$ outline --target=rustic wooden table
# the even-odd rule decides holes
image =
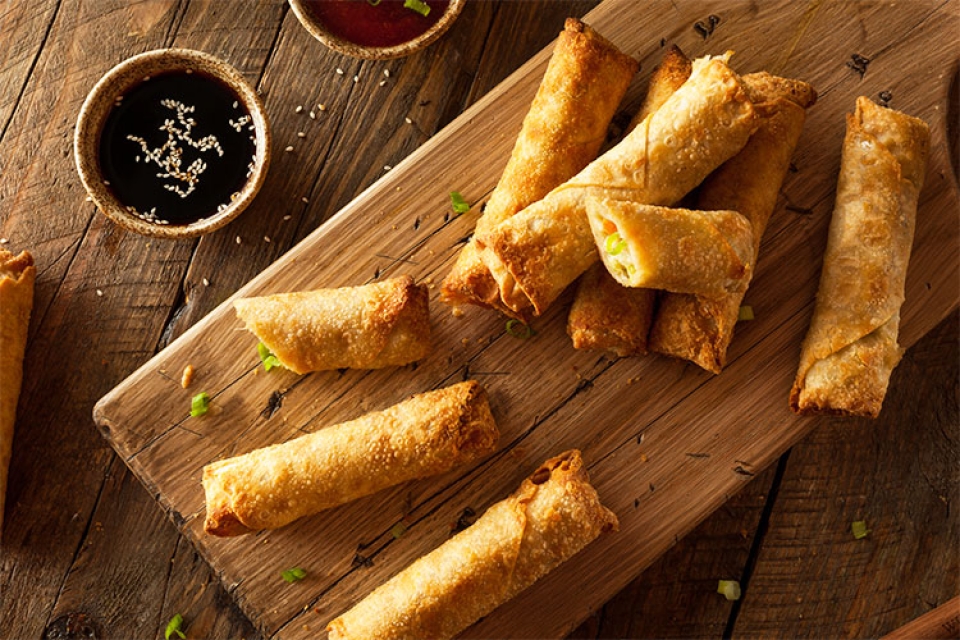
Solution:
[[[439,43],[395,66],[389,94],[398,110],[361,110],[349,84],[322,81],[338,66],[357,66],[313,42],[293,65],[274,59],[279,42],[303,35],[290,9],[282,0],[8,0],[0,4],[0,242],[13,251],[31,249],[38,264],[37,288],[12,462],[0,562],[0,638],[160,637],[169,618],[180,612],[189,638],[258,637],[207,566],[102,438],[91,420],[91,408],[101,396],[313,230],[437,131],[554,38],[568,15],[584,15],[595,1],[470,2],[450,33]],[[574,638],[766,636],[874,637],[891,631],[958,594],[960,531],[958,524],[958,317],[955,311],[909,351],[895,372],[882,415],[877,421],[823,419],[813,433],[755,479],[570,635]],[[318,84],[334,111],[312,144],[318,153],[297,172],[272,172],[255,208],[224,229],[196,241],[155,241],[119,230],[86,201],[72,158],[72,132],[85,94],[106,70],[135,53],[167,46],[201,49],[226,59],[262,90],[281,151],[299,123],[296,106],[314,104]],[[744,597],[731,603],[715,592],[719,578],[740,580]],[[860,541],[848,533],[854,520],[866,520],[872,532]],[[415,101],[420,116],[413,127],[402,116]],[[360,83],[384,79],[375,63]]]

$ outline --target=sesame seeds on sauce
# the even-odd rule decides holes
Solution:
[[[225,209],[237,198],[255,168],[256,140],[252,118],[234,91],[218,80],[203,73],[174,71],[147,77],[116,99],[101,136],[98,156],[106,184],[130,213],[155,224],[174,225],[189,224]]]

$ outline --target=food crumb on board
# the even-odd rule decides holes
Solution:
[[[458,306],[456,306],[451,309],[451,314],[455,317],[459,318],[464,316],[464,311]]]
[[[189,387],[192,382],[194,376],[195,370],[194,366],[191,364],[187,364],[184,369],[182,374],[181,381],[181,387],[185,389]]]

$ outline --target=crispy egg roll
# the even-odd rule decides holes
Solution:
[[[663,207],[588,196],[586,206],[589,223],[607,271],[623,286],[709,295],[720,295],[742,290],[752,270],[753,231],[749,221],[737,211],[704,211]]]
[[[419,394],[391,407],[285,442],[205,465],[202,480],[206,501],[205,532],[219,536],[235,536],[259,530],[278,528],[302,517],[314,514],[407,481],[443,473],[471,462],[495,449],[499,434],[484,390],[476,381],[467,381],[449,387]]]
[[[534,204],[499,224],[491,233],[476,237],[482,258],[496,277],[499,268],[510,276],[498,282],[502,302],[516,311],[532,305],[534,314],[540,315],[561,292],[599,258],[585,213],[585,200],[589,195],[659,205],[673,204],[700,183],[710,172],[743,147],[756,125],[756,115],[736,73],[727,65],[728,55],[694,60],[690,78],[654,112],[621,141],[571,179]]]
[[[576,293],[568,317],[567,332],[575,349],[597,349],[609,351],[621,357],[647,354],[648,333],[652,321],[656,300],[656,293],[653,289],[625,287],[615,280],[607,271],[602,263],[596,262],[579,279]]]
[[[372,369],[404,365],[425,357],[430,351],[430,330],[427,287],[423,285],[416,285],[410,276],[403,276],[361,286],[288,293],[236,300],[234,304],[238,316],[285,367],[297,373],[345,368]]]
[[[32,255],[25,251],[16,256],[8,251],[0,248],[0,534],[2,529],[8,471],[10,462],[18,400],[22,381],[23,365],[30,316],[32,309],[36,271]]]
[[[917,203],[924,179],[929,148],[929,127],[922,120],[875,104],[866,97],[858,97],[854,114],[848,114],[834,211],[832,215],[814,312],[802,349],[797,376],[790,395],[791,408],[802,415],[819,413],[876,417],[880,411],[892,371],[903,354],[897,340],[907,269],[913,240]]]
[[[619,356],[644,355],[647,351],[647,342],[657,294],[651,289],[624,287],[614,280],[601,263],[594,263],[580,278],[568,317],[567,330],[575,349],[596,349],[610,351]],[[662,62],[653,70],[645,100],[628,127],[629,132],[657,109],[690,77],[691,62],[675,44],[665,52]]]
[[[584,168],[598,153],[617,108],[639,64],[577,18],[567,18],[537,93],[525,118],[510,159],[477,224],[475,234],[487,233],[498,224],[537,200]],[[496,282],[480,258],[472,237],[461,251],[451,272],[442,283],[441,300],[453,304],[468,303],[493,307],[509,313],[509,309],[502,306]]]
[[[782,78],[764,72],[742,76],[744,85],[761,118],[759,127],[742,150],[708,177],[700,187],[696,208],[707,210],[725,209],[738,211],[750,221],[754,230],[753,264],[758,257],[761,237],[776,206],[781,185],[787,173],[804,124],[806,109],[816,101],[816,93],[810,85],[799,80]],[[688,360],[713,373],[719,373],[726,364],[727,354],[746,289],[717,298],[679,293],[661,294],[649,338],[649,347],[652,351]]]
[[[619,528],[616,516],[602,505],[594,488],[590,484],[579,450],[571,450],[547,461],[521,484],[518,490],[506,499],[491,506],[474,524],[413,563],[328,625],[331,640],[364,639],[376,638],[380,640],[419,639],[439,640],[453,637],[528,587],[605,532]]]

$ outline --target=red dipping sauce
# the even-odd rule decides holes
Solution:
[[[430,9],[426,16],[404,6],[404,0],[382,0],[374,6],[367,0],[304,0],[303,5],[316,21],[321,23],[336,37],[365,47],[392,47],[412,40],[421,35],[437,23],[448,7],[450,0],[422,0]]]

